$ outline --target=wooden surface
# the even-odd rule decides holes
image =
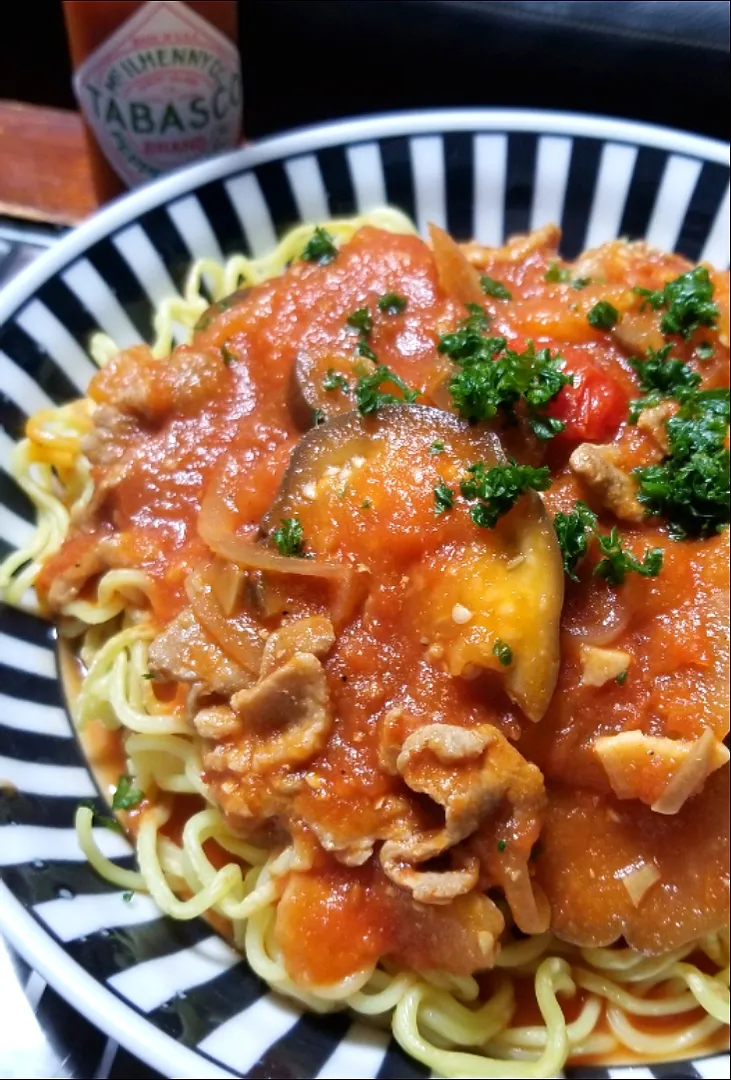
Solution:
[[[42,107],[0,100],[0,215],[49,223],[76,224],[96,208],[97,202],[93,191],[83,127],[77,112]]]

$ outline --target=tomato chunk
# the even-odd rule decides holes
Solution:
[[[567,361],[566,371],[573,375],[574,383],[563,387],[549,408],[549,415],[564,422],[566,428],[558,437],[578,442],[603,442],[612,438],[627,415],[629,399],[623,387],[612,377],[587,358],[572,358]]]

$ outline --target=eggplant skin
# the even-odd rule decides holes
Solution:
[[[358,378],[356,369],[363,366],[363,359],[343,356],[320,355],[300,349],[291,370],[287,397],[287,401],[293,421],[300,430],[306,431],[313,427],[317,417],[329,419],[351,411],[353,407],[352,393]],[[326,390],[324,382],[330,372],[346,381],[347,389],[336,386]]]
[[[490,465],[504,463],[506,457],[498,436],[488,429],[476,428],[454,414],[429,406],[405,404],[391,404],[380,409],[373,415],[363,416],[356,410],[341,414],[307,431],[294,448],[277,497],[262,521],[262,531],[267,534],[278,525],[282,517],[291,516],[300,500],[303,485],[316,481],[327,466],[341,466],[354,456],[367,455],[373,439],[396,437],[428,446],[436,440],[469,440],[470,452],[469,461],[482,460]]]

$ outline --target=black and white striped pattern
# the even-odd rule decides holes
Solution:
[[[727,149],[708,140],[615,120],[535,114],[463,111],[350,122],[282,137],[198,166],[132,194],[72,234],[4,291],[0,307],[0,556],[27,538],[33,525],[31,506],[9,477],[9,455],[30,412],[82,393],[93,370],[85,349],[90,333],[101,327],[122,347],[151,337],[154,306],[180,286],[190,260],[205,254],[219,259],[239,250],[261,256],[293,224],[362,212],[388,202],[408,212],[423,231],[430,221],[489,244],[554,220],[562,224],[565,255],[628,234],[725,268],[729,260],[729,174]],[[116,1040],[85,1040],[88,1076],[142,1075],[116,1043],[128,1045],[165,1076],[418,1078],[429,1072],[407,1058],[387,1035],[344,1016],[311,1017],[273,995],[204,923],[175,923],[161,918],[145,896],[128,902],[87,867],[76,844],[72,820],[77,801],[95,793],[68,722],[56,677],[51,630],[32,616],[0,609],[0,774],[18,793],[0,797],[0,886],[7,933],[75,1006]],[[573,1077],[719,1077],[729,1074],[727,1057],[634,1070],[577,1068]],[[101,850],[131,866],[130,849],[122,838],[100,829]]]

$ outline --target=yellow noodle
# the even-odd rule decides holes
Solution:
[[[650,1034],[634,1027],[625,1012],[614,1006],[609,1006],[607,1010],[607,1019],[612,1030],[622,1045],[639,1054],[655,1058],[686,1053],[712,1036],[721,1028],[721,1023],[712,1016],[708,1016],[679,1030],[660,1034]]]
[[[727,968],[714,977],[708,976],[695,967],[687,964],[678,964],[674,970],[680,977],[684,978],[695,1001],[708,1013],[721,1023],[727,1025],[731,1022],[731,1015],[729,993],[729,969]]]
[[[75,823],[80,846],[88,861],[101,876],[110,882],[124,889],[139,890],[145,890],[147,883],[144,873],[124,869],[114,863],[102,854],[95,841],[92,828],[94,815],[90,808],[80,806],[76,813]]]
[[[530,1027],[514,1027],[504,1031],[490,1042],[489,1051],[500,1056],[513,1056],[517,1051],[530,1052],[544,1049],[547,1044],[548,1033],[546,1027],[532,1026]],[[603,1009],[601,1001],[595,997],[589,997],[585,1003],[577,1019],[566,1025],[566,1036],[572,1049],[586,1045],[602,1015]]]
[[[423,1037],[419,1027],[420,1009],[426,990],[423,985],[412,988],[404,996],[395,1011],[393,1022],[394,1035],[404,1050],[423,1063],[446,1076],[455,1076],[511,1079],[552,1077],[561,1070],[567,1058],[569,1049],[565,1020],[556,996],[560,992],[572,993],[574,989],[567,963],[557,958],[550,958],[543,961],[536,975],[536,995],[546,1027],[546,1050],[533,1062],[517,1063],[456,1051],[437,1048]]]

